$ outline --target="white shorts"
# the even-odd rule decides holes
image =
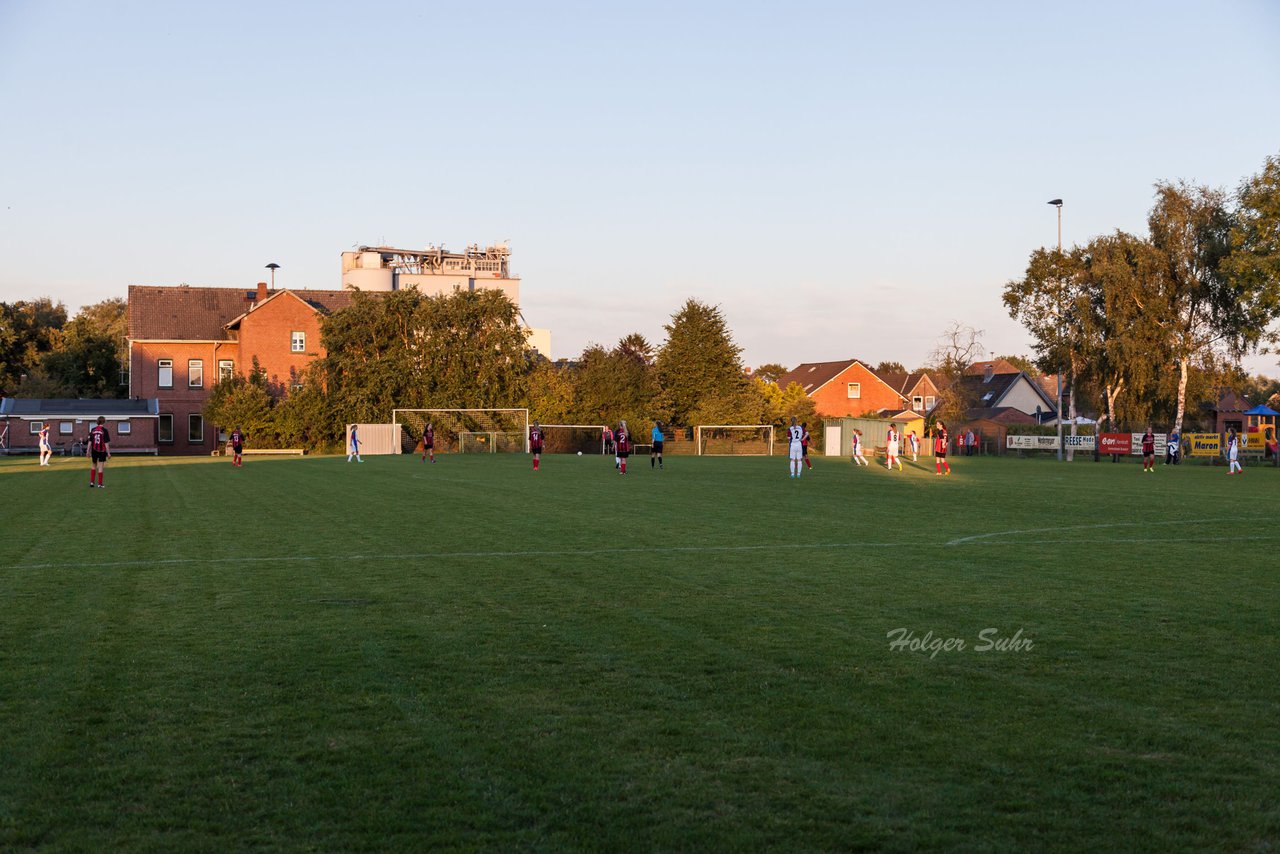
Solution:
[[[791,442],[789,448],[789,458],[792,460],[801,460],[803,457],[803,445],[799,442]]]
[[[887,452],[888,456],[892,457],[896,457],[899,453],[899,449],[897,443],[889,443],[887,447]]]

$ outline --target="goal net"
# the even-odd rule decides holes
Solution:
[[[429,423],[434,429],[434,450],[438,453],[525,453],[528,449],[528,409],[393,409],[392,421],[398,430],[401,453],[421,452],[423,434]]]
[[[605,453],[604,433],[607,425],[555,424],[541,424],[544,435],[544,453],[566,453],[601,454]]]
[[[698,455],[720,455],[724,456],[747,455],[771,455],[773,450],[774,430],[773,425],[700,425],[695,428],[695,438]]]

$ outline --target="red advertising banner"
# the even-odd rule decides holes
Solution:
[[[1131,437],[1129,433],[1101,433],[1098,453],[1106,455],[1112,454],[1129,455],[1131,450]]]

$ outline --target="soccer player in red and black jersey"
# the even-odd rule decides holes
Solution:
[[[812,470],[812,465],[809,456],[809,446],[811,438],[807,426],[807,422],[801,422],[802,435],[801,439],[802,457],[808,470]]]
[[[104,488],[103,480],[105,463],[110,457],[110,436],[105,424],[104,416],[98,416],[96,426],[90,430],[88,446],[91,458],[90,487]]]
[[[432,423],[428,423],[424,429],[423,438],[423,455],[422,459],[425,463],[430,456],[431,463],[434,463],[434,431]]]
[[[631,443],[628,429],[625,420],[620,423],[619,427],[615,432],[615,438],[616,454],[619,460],[619,470],[621,474],[626,474],[627,462],[631,452]]]
[[[1143,471],[1152,473],[1154,472],[1155,450],[1155,437],[1151,426],[1149,424],[1142,438]]]
[[[542,452],[544,435],[539,422],[535,421],[529,432],[530,451],[533,455],[533,470],[538,472],[540,464],[540,456]]]
[[[242,455],[245,436],[238,425],[236,425],[229,437],[233,453],[233,466],[238,467],[242,467]]]
[[[935,449],[936,467],[935,475],[942,475],[944,467],[946,475],[950,475],[951,471],[947,459],[946,460],[949,438],[944,422],[938,421],[936,427]]]

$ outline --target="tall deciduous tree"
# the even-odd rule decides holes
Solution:
[[[776,363],[768,363],[758,367],[754,372],[753,376],[770,383],[777,383],[781,377],[789,373],[789,369],[784,365]]]
[[[1280,314],[1280,155],[1267,158],[1261,172],[1243,181],[1236,192],[1236,212],[1230,234],[1230,251],[1222,265],[1230,289],[1236,300],[1244,303],[1245,324],[1262,333],[1261,340],[1272,344],[1276,339],[1274,332],[1268,328]]]
[[[873,372],[882,376],[886,374],[907,374],[908,372],[905,367],[901,362],[893,361],[882,361],[873,368]]]
[[[642,336],[632,334],[622,339],[617,346],[609,350],[597,345],[591,345],[583,352],[573,373],[574,409],[575,420],[580,423],[614,425],[625,418],[633,430],[656,417],[654,403],[657,393],[654,370],[647,362],[642,349],[635,346]]]
[[[930,370],[945,379],[945,388],[940,390],[941,398],[936,411],[948,418],[962,417],[973,402],[967,396],[961,380],[968,368],[986,353],[982,341],[982,331],[954,320],[943,332],[930,356],[931,366]]]
[[[1159,382],[1162,367],[1170,363],[1166,343],[1158,324],[1138,307],[1141,295],[1159,291],[1164,270],[1161,255],[1149,241],[1120,231],[1095,239],[1078,252],[1080,284],[1083,302],[1074,319],[1079,326],[1071,338],[1080,355],[1080,378],[1098,390],[1106,424],[1113,428],[1118,425],[1120,396],[1127,391],[1139,406],[1127,408],[1130,422],[1136,423],[1150,419],[1150,395]]]
[[[126,396],[128,386],[123,382],[122,367],[126,356],[125,351],[127,316],[127,301],[122,298],[112,298],[83,308],[63,327],[58,348],[44,355],[42,362],[47,374],[76,396],[109,398]]]
[[[790,418],[794,416],[798,421],[816,425],[817,419],[815,403],[798,383],[790,382],[785,389],[779,387],[775,382],[769,382],[758,376],[752,379],[757,393],[763,397],[766,403],[763,423],[769,423],[779,427],[789,426]]]
[[[33,300],[10,303],[0,303],[0,395],[11,396],[18,392],[19,381],[24,374],[30,375],[40,367],[44,356],[58,349],[61,343],[62,330],[68,320],[65,306],[45,297]]]
[[[554,363],[544,359],[535,366],[529,377],[527,402],[531,418],[545,424],[572,423],[575,416],[575,400],[574,369],[566,365]]]
[[[689,299],[664,327],[668,337],[656,359],[656,372],[666,421],[682,425],[698,423],[700,417],[709,417],[712,411],[719,417],[725,413],[724,401],[746,402],[749,388],[740,358],[741,348],[736,345],[719,308]]]
[[[1246,329],[1245,322],[1254,312],[1257,293],[1229,284],[1221,264],[1230,249],[1231,218],[1223,191],[1181,182],[1157,184],[1156,201],[1148,218],[1151,242],[1160,253],[1165,268],[1161,293],[1139,299],[1142,309],[1164,326],[1178,373],[1174,427],[1181,432],[1186,406],[1187,376],[1192,362],[1223,349],[1234,357],[1244,353],[1257,342],[1261,329]]]
[[[351,305],[324,319],[321,340],[328,354],[312,368],[322,383],[335,416],[346,421],[385,420],[394,407],[492,408],[513,406],[526,400],[526,380],[534,362],[515,305],[501,292],[490,290],[424,297],[412,290],[378,295],[357,294]]]

